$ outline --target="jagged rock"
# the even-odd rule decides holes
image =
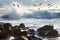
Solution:
[[[24,23],[21,23],[19,26],[20,29],[25,30],[25,26]]]
[[[57,30],[53,30],[47,34],[49,35],[47,36],[56,37],[58,36],[58,31]]]
[[[20,33],[22,37],[23,36],[27,36],[27,32],[25,31],[24,31]]]
[[[15,37],[20,37],[21,36],[20,32],[21,34],[21,30],[19,29],[14,28],[13,31],[14,34],[12,35]]]
[[[58,36],[58,32],[54,29],[53,30],[53,26],[47,25],[46,25],[42,27],[37,29],[38,35],[44,37],[45,36],[54,37]]]
[[[2,25],[5,23],[1,22],[0,23]]]
[[[30,29],[27,31],[29,37],[30,36],[34,36],[35,34],[35,30],[31,29]]]
[[[38,28],[37,31],[49,31],[53,30],[53,26],[49,25],[45,25],[45,26]]]
[[[7,36],[12,36],[13,34],[13,29],[12,31],[13,28],[11,24],[9,23],[5,23],[3,24],[4,30],[4,32],[7,33]]]

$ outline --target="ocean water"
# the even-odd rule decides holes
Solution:
[[[20,25],[18,24],[23,23],[27,26],[25,27],[28,27],[32,29],[36,30],[40,27],[44,26],[45,25],[53,25],[54,27],[54,29],[56,29],[60,35],[60,11],[55,11],[43,10],[39,10],[37,9],[41,6],[37,6],[35,7],[32,5],[25,5],[17,2],[13,2],[11,3],[8,5],[9,4],[5,5],[1,5],[0,8],[0,22],[9,23],[11,23],[13,25]],[[58,38],[41,38],[44,40],[60,40],[60,37],[56,37]],[[6,18],[2,17],[5,15],[9,16]]]

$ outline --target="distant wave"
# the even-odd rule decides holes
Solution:
[[[37,12],[39,11],[34,11],[33,13],[29,14],[25,14],[22,16],[15,14],[14,13],[8,14],[9,18],[8,19],[10,20],[23,18],[29,18],[42,19],[51,19],[60,18],[60,13],[52,13],[47,11],[43,11]]]
[[[33,18],[40,19],[51,19],[60,18],[60,13],[54,13],[56,12],[52,13],[47,11],[38,11],[40,12],[36,11],[38,12],[34,11],[32,14],[28,14],[23,17],[29,18]]]

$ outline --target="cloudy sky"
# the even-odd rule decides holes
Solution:
[[[36,3],[40,3],[40,2],[44,3],[48,3],[52,2],[55,3],[59,3],[60,1],[60,0],[0,0],[0,4],[8,4],[12,2],[13,1],[15,1],[25,3],[34,3],[32,2]]]

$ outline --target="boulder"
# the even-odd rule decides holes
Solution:
[[[3,26],[4,30],[3,30],[6,34],[7,32],[7,36],[12,36],[13,34],[13,28],[11,24],[9,23],[4,23]]]
[[[57,30],[53,30],[46,35],[53,37],[57,37],[58,35],[58,31]]]
[[[19,34],[22,36],[27,36],[27,31],[23,31]]]
[[[49,31],[53,30],[53,26],[49,25],[45,25],[45,26],[39,28],[36,30],[41,32],[42,31]]]
[[[20,29],[25,30],[25,24],[23,23],[22,22],[19,26]]]
[[[13,32],[14,33],[13,36],[16,37],[20,37],[21,36],[20,32],[21,34],[21,30],[19,29],[15,29],[14,27]]]
[[[58,35],[58,31],[53,28],[54,27],[50,25],[46,25],[42,27],[37,29],[38,35],[43,37],[47,36],[45,37],[57,37]]]
[[[28,36],[34,36],[35,34],[35,30],[31,29],[28,29],[27,34],[28,32]]]

